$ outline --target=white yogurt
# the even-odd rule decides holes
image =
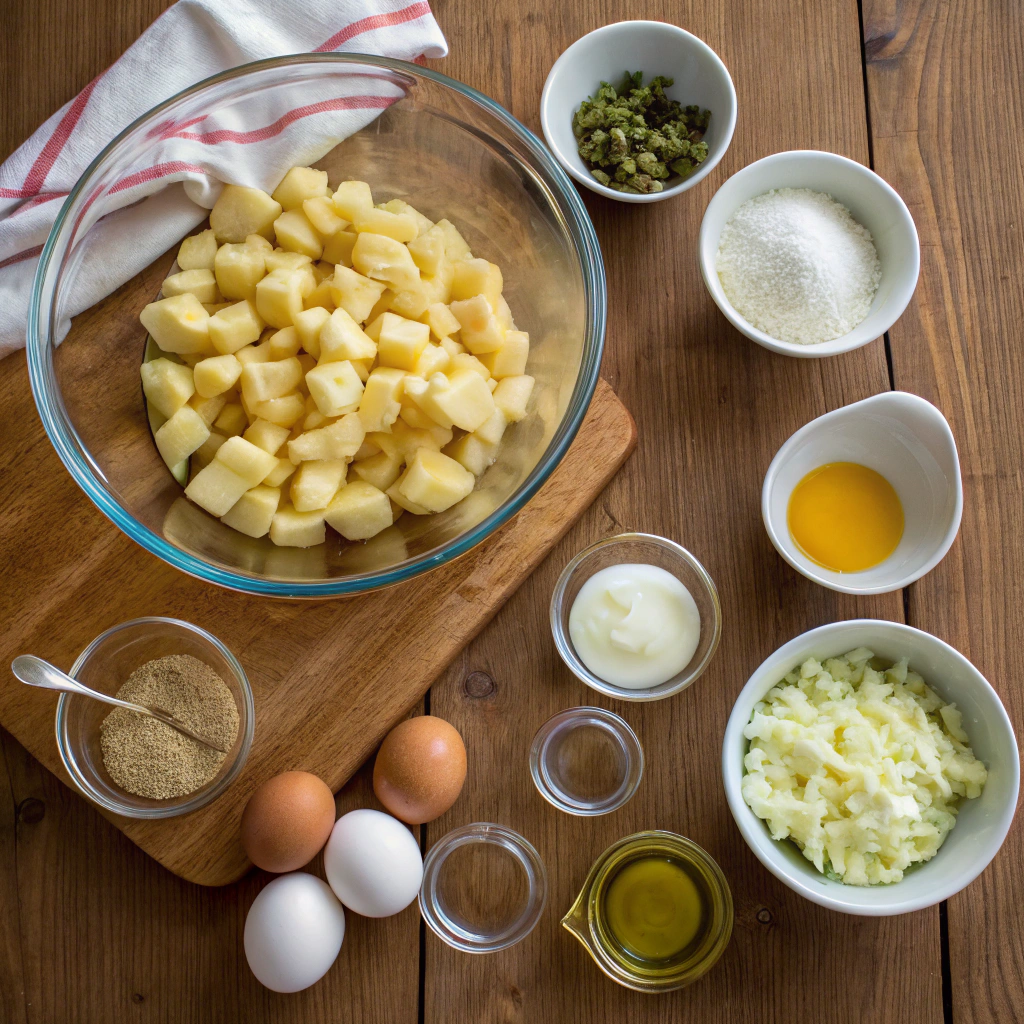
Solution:
[[[694,599],[684,584],[668,571],[649,564],[624,563],[607,567],[594,574],[581,588],[573,603],[569,617],[569,634],[578,656],[592,673],[612,685],[630,689],[647,689],[666,682],[687,666],[697,648],[700,634],[700,614]]]

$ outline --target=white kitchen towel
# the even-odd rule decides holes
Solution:
[[[446,56],[448,46],[426,2],[402,0],[305,0],[283,4],[262,0],[179,0],[151,25],[120,59],[47,121],[0,166],[0,358],[24,346],[28,300],[39,253],[63,202],[82,172],[110,140],[143,113],[182,90],[214,74],[260,58],[307,52],[364,52],[412,61]],[[73,293],[62,305],[65,318],[79,313],[127,281],[204,219],[225,182],[272,190],[289,166],[313,162],[369,122],[403,93],[392,82],[368,75],[323,85],[312,97],[307,89],[274,89],[263,99],[244,103],[244,120],[230,111],[161,124],[157,139],[86,214],[87,222],[102,221],[87,236]]]

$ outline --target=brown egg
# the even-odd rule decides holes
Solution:
[[[435,819],[451,807],[461,792],[467,771],[466,750],[461,736],[454,727],[442,719],[432,716],[419,716],[400,723],[386,736],[376,757],[373,776],[374,791],[381,802],[394,816],[410,824],[421,824]]]
[[[335,824],[335,806],[332,791],[318,776],[302,771],[288,771],[265,781],[251,796],[244,810],[241,823],[241,841],[247,855],[254,864],[265,870],[277,873],[291,872],[307,864],[325,845]]]

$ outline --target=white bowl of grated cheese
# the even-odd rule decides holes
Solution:
[[[756,343],[778,353],[803,358],[817,358],[843,353],[862,346],[883,335],[903,313],[916,287],[921,260],[917,230],[904,201],[888,183],[864,165],[837,154],[809,150],[783,152],[755,161],[728,179],[709,202],[702,223],[699,242],[699,260],[704,282],[716,304],[734,327]],[[805,341],[782,340],[753,325],[733,304],[721,279],[718,262],[723,232],[743,205],[774,190],[810,190],[830,196],[869,232],[877,254],[880,276],[856,285],[864,292],[855,327],[829,340],[807,343],[832,297],[811,292],[819,301],[806,307],[802,323],[800,307],[794,308],[793,297],[798,287],[817,287],[817,279],[829,280],[844,264],[808,268],[803,257],[792,261],[759,259],[757,296],[767,322],[785,324],[792,337],[801,337]],[[828,239],[839,239],[841,225],[822,224]],[[764,231],[772,231],[780,210],[774,220],[764,217]],[[811,285],[793,279],[811,272]],[[851,264],[850,273],[864,275],[864,269]]]
[[[737,698],[727,725],[723,745],[723,778],[730,809],[747,844],[765,867],[794,891],[826,908],[857,915],[886,916],[921,910],[951,897],[975,879],[993,859],[1005,839],[1015,813],[1019,784],[1019,751],[1010,721],[996,691],[963,655],[933,635],[899,623],[866,619],[833,623],[805,632],[780,648],[757,668]],[[957,705],[972,751],[987,767],[987,777],[979,797],[961,801],[956,823],[932,859],[908,868],[900,881],[889,884],[849,885],[821,873],[791,840],[774,841],[768,827],[746,803],[743,793],[744,759],[751,743],[743,734],[759,701],[790,672],[812,658],[822,662],[859,648],[866,648],[885,661],[894,663],[904,659],[944,701]]]

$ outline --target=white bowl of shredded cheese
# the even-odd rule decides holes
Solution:
[[[845,157],[821,151],[792,151],[775,154],[752,163],[728,179],[711,200],[703,218],[699,242],[699,260],[705,285],[729,322],[751,340],[775,352],[803,358],[816,358],[847,352],[882,336],[903,313],[916,287],[920,264],[919,237],[906,204],[890,185],[868,168]]]
[[[996,855],[1012,822],[1019,789],[1019,754],[1011,723],[995,690],[964,656],[934,636],[906,625],[879,620],[854,620],[826,625],[800,635],[776,651],[755,671],[735,702],[723,743],[723,777],[730,808],[744,839],[764,866],[792,889],[821,906],[851,914],[881,916],[917,911],[951,897],[977,877]],[[864,680],[860,681],[867,651],[874,655]],[[842,678],[851,664],[862,666],[851,674],[857,685]],[[891,672],[870,670],[881,663],[894,666]],[[845,786],[836,805],[837,781]]]

